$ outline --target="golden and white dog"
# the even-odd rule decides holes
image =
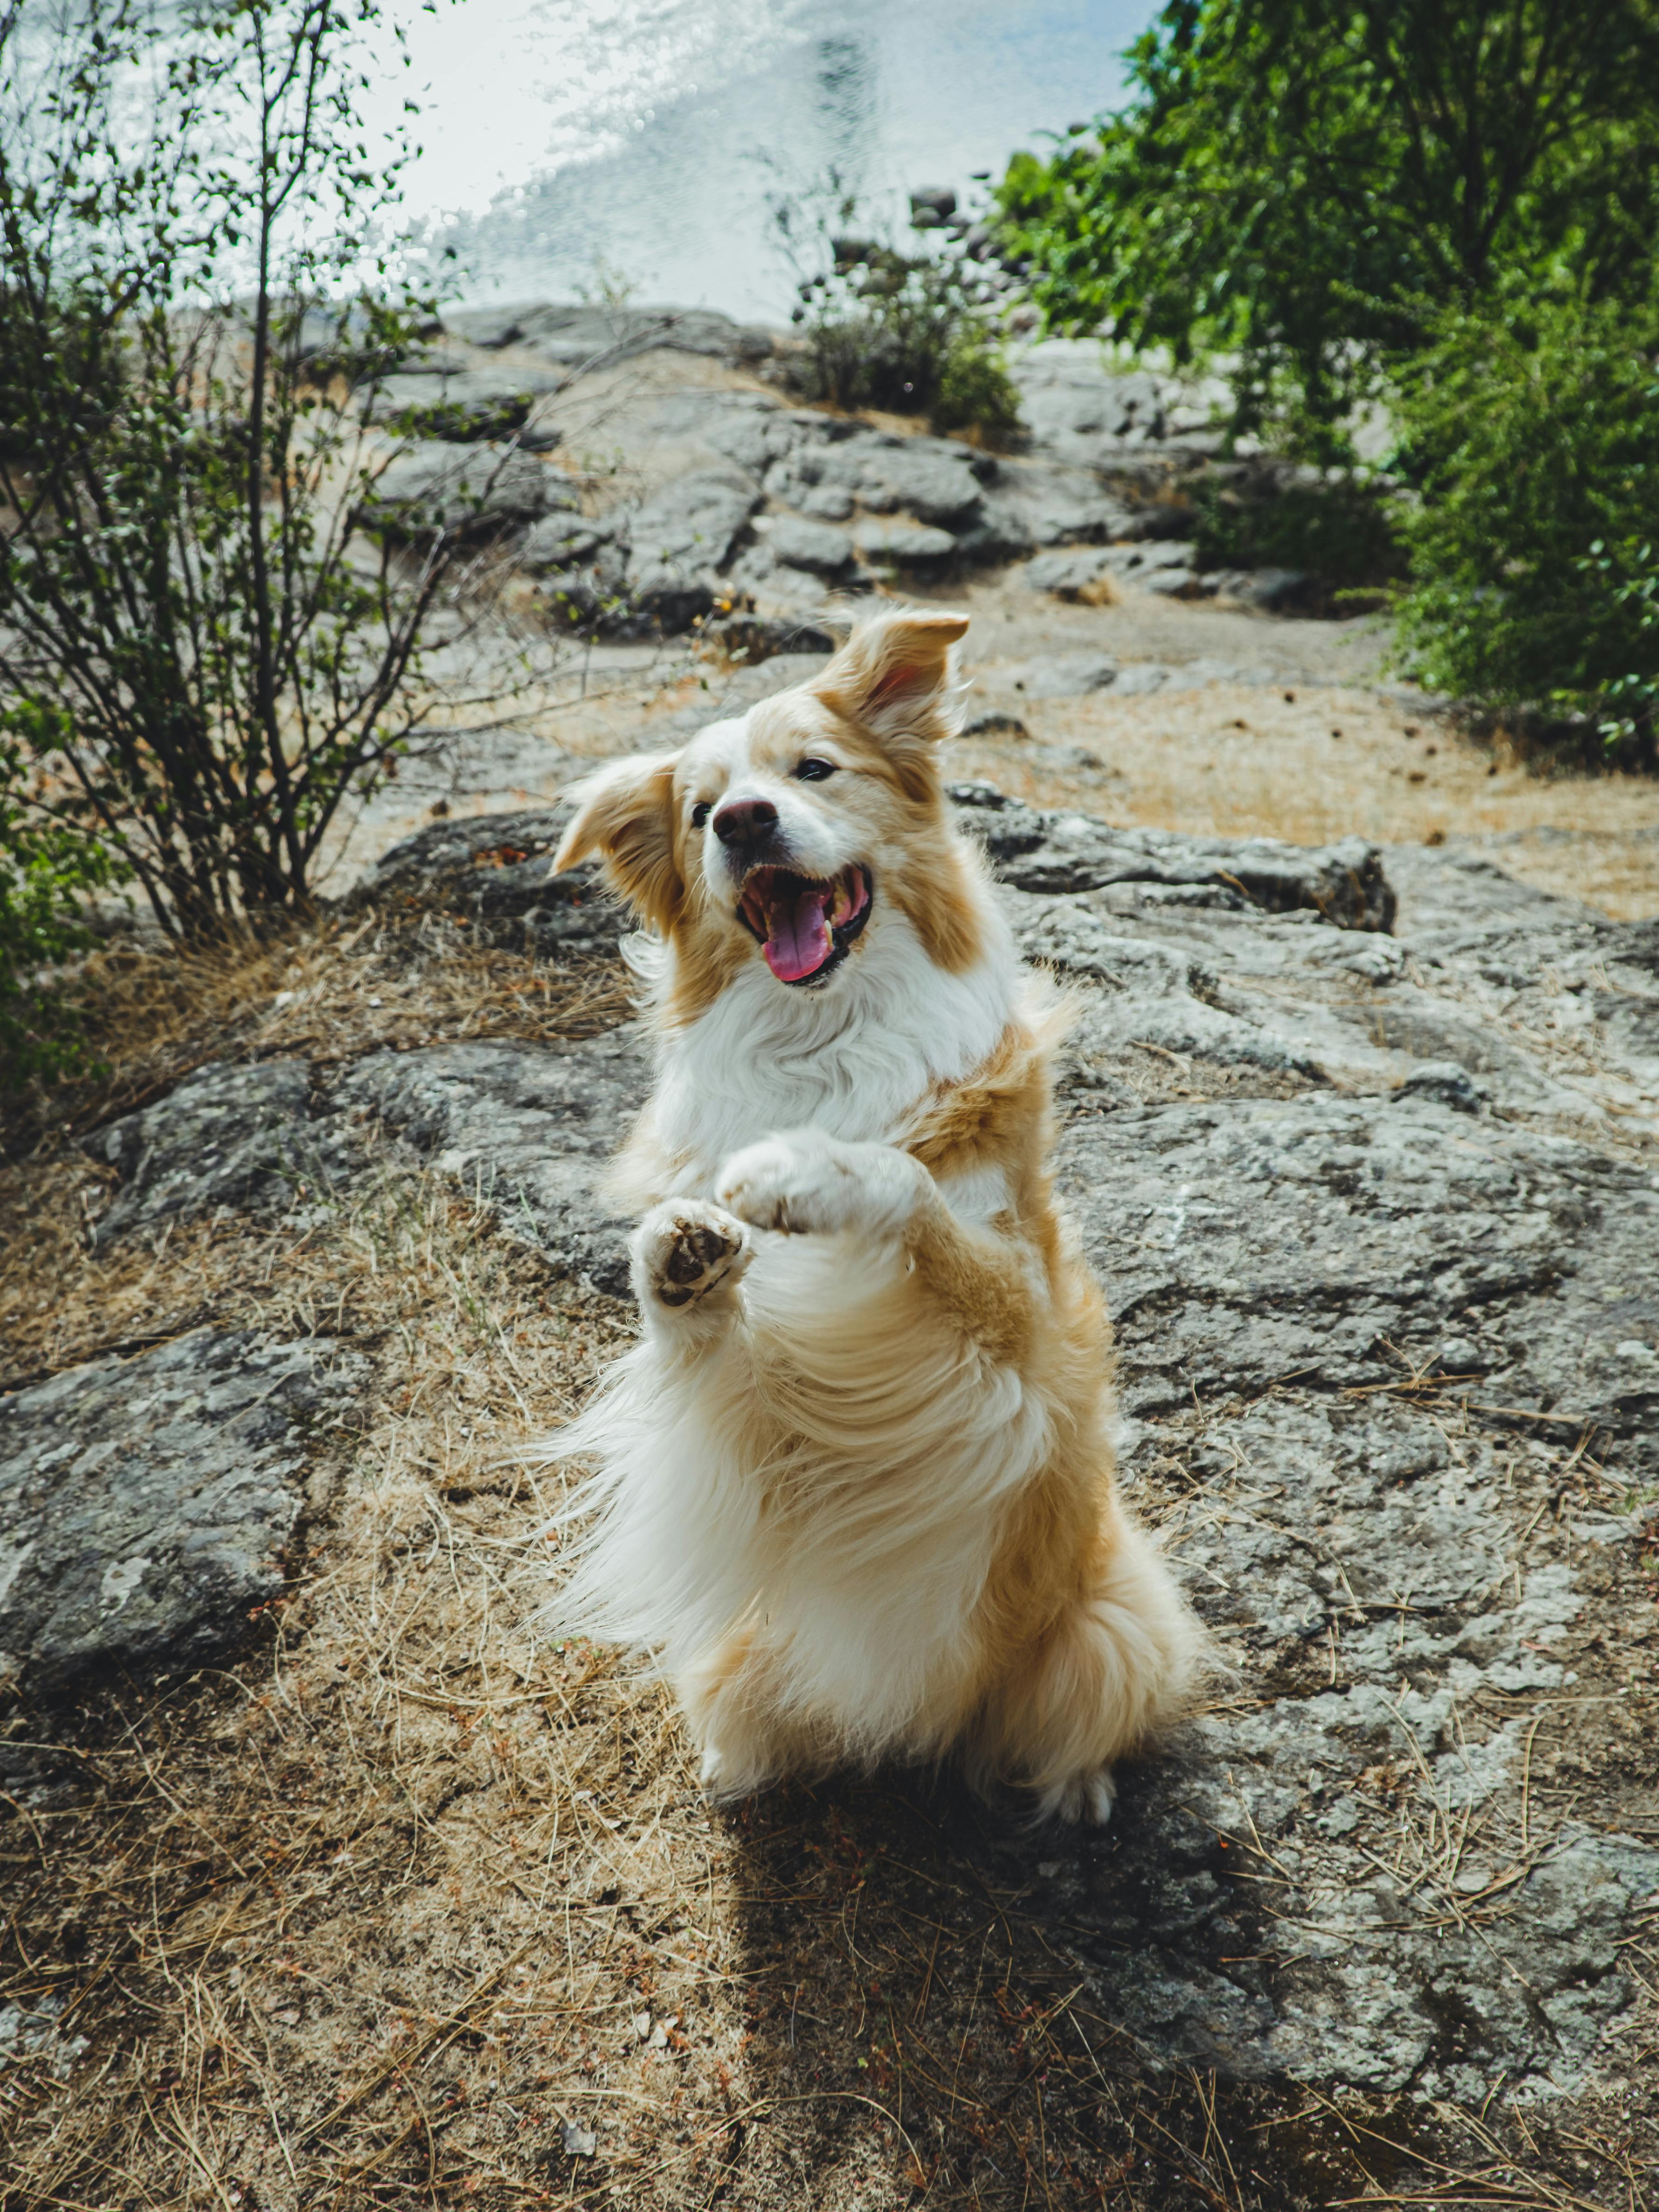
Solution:
[[[938,753],[955,727],[957,615],[899,611],[866,623],[813,681],[704,730],[679,751],[619,761],[586,784],[556,865],[597,854],[648,929],[635,965],[648,978],[659,1081],[614,1170],[612,1193],[642,1216],[630,1246],[643,1334],[553,1452],[598,1462],[573,1510],[587,1516],[560,1626],[659,1653],[697,1740],[706,1784],[722,1796],[835,1763],[961,1754],[972,1781],[1024,1785],[1043,1812],[1106,1819],[1113,1762],[1176,1711],[1198,1669],[1200,1635],[1155,1547],[1127,1516],[1115,1488],[1109,1322],[1050,1190],[1051,1061],[1062,1025],[1047,981],[1022,967],[977,854],[952,827]]]

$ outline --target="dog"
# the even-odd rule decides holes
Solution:
[[[657,1084],[613,1166],[610,1193],[638,1223],[629,1248],[642,1333],[548,1455],[593,1465],[571,1504],[574,1563],[559,1628],[654,1652],[678,1693],[710,1794],[727,1798],[836,1765],[959,1759],[975,1787],[1029,1791],[1036,1814],[1104,1822],[1113,1802],[1112,1765],[1180,1714],[1203,1667],[1202,1637],[1169,1568],[1116,1493],[1108,1318],[1051,1187],[1052,1072],[1066,1013],[1050,980],[1023,967],[978,851],[953,826],[939,757],[960,722],[955,655],[965,617],[909,610],[866,620],[813,679],[704,729],[680,750],[617,761],[583,784],[555,867],[595,856],[645,927],[632,946],[656,1045]]]

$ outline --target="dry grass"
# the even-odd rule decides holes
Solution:
[[[264,941],[251,939],[191,952],[124,941],[91,957],[72,977],[68,991],[82,1011],[92,1073],[51,1094],[0,1100],[0,1144],[15,1158],[46,1137],[76,1136],[149,1102],[206,1061],[301,1055],[330,1066],[376,1048],[489,1037],[545,1038],[592,1035],[626,1017],[629,1004],[612,963],[554,966],[492,946],[463,918],[427,910],[400,919],[356,915]]]

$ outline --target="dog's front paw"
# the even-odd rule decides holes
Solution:
[[[853,1229],[873,1235],[900,1234],[922,1202],[931,1180],[920,1163],[894,1147],[876,1144],[847,1144],[809,1129],[778,1134],[748,1147],[728,1159],[719,1179],[719,1196],[732,1212],[758,1228],[798,1234],[832,1234]]]
[[[630,1239],[634,1288],[640,1304],[684,1309],[696,1304],[723,1283],[734,1288],[753,1256],[753,1241],[743,1222],[719,1206],[695,1198],[667,1200],[651,1209]]]

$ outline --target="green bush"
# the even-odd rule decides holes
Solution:
[[[822,266],[799,283],[801,304],[794,313],[805,347],[790,362],[790,380],[801,395],[844,406],[927,416],[937,430],[974,428],[994,434],[1009,432],[1018,424],[1018,396],[1005,368],[995,325],[979,293],[981,276],[958,248],[910,254],[884,244],[830,237],[830,222],[822,219],[808,234]],[[793,202],[778,209],[779,225],[793,248],[800,218]],[[837,210],[843,230],[857,217],[856,204],[843,198]]]
[[[15,1092],[32,1078],[49,1079],[70,1071],[82,1057],[82,1042],[75,1010],[53,987],[49,970],[95,941],[82,919],[85,896],[117,879],[108,855],[71,825],[43,814],[33,802],[34,774],[18,737],[0,730],[0,1091]]]
[[[1399,606],[1402,652],[1425,683],[1501,706],[1523,703],[1596,717],[1608,740],[1651,765],[1659,670],[1659,313],[1637,318],[1617,307],[1526,303],[1443,317],[1429,347],[1401,380],[1398,403],[1403,456],[1420,493],[1402,523],[1413,580]]]

